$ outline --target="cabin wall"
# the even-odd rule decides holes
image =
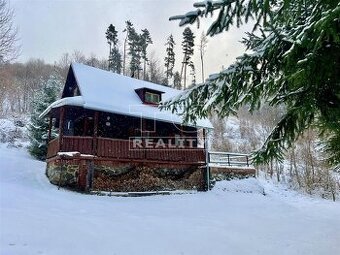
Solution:
[[[197,128],[179,125],[172,123],[147,119],[142,119],[138,117],[129,116],[118,114],[103,112],[99,112],[98,125],[98,137],[120,139],[125,139],[127,140],[132,137],[148,137],[171,138],[175,139],[178,136],[197,139]],[[63,124],[63,136],[94,136],[94,119],[95,111],[86,109],[79,107],[64,107],[65,113]],[[56,129],[60,128],[59,111],[55,110],[52,118],[54,118],[53,127]],[[197,141],[194,147],[197,147]]]

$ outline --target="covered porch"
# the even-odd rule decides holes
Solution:
[[[204,141],[206,130],[199,132],[195,127],[183,126],[165,122],[138,118],[133,116],[129,116],[97,111],[74,106],[63,106],[61,107],[52,109],[49,116],[49,124],[47,160],[55,157],[62,152],[78,152],[81,154],[92,155],[99,159],[110,160],[144,162],[148,161],[163,164],[169,163],[190,164],[201,164],[205,162],[205,145]],[[53,133],[58,132],[57,138],[51,139]]]

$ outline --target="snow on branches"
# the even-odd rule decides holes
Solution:
[[[325,141],[327,149],[330,153],[329,162],[335,165],[340,164],[340,149],[337,145],[340,141],[340,18],[340,3],[322,0],[285,0],[279,1],[273,0],[257,1],[235,0],[207,1],[193,4],[197,9],[184,15],[173,16],[170,20],[181,19],[180,25],[196,23],[201,18],[218,11],[218,16],[211,25],[207,33],[212,36],[223,31],[228,31],[230,27],[234,25],[238,26],[252,18],[255,22],[252,32],[248,33],[242,42],[246,47],[247,51],[225,70],[217,74],[211,75],[207,81],[183,92],[181,95],[165,103],[163,107],[174,111],[182,109],[185,121],[194,121],[198,118],[207,117],[211,112],[215,112],[218,116],[223,117],[233,112],[243,105],[249,105],[251,110],[257,109],[264,102],[274,105],[285,105],[286,113],[274,128],[261,149],[255,153],[255,158],[259,163],[275,158],[282,159],[285,152],[305,129],[312,126],[318,128]]]

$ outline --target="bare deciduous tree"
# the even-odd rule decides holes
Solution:
[[[199,47],[201,63],[201,69],[202,79],[202,83],[203,83],[205,79],[204,74],[204,57],[208,41],[207,37],[204,31],[203,30],[200,39]]]
[[[161,63],[161,61],[155,56],[155,52],[153,52],[150,54],[149,61],[149,70],[145,78],[145,80],[153,82],[159,84],[164,84],[166,79]]]
[[[13,22],[13,11],[8,5],[7,1],[5,0],[0,0],[0,64],[2,64],[10,61],[14,59],[18,56],[18,46],[16,45],[17,39],[17,29],[14,27]]]

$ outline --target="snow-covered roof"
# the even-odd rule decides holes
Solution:
[[[162,97],[163,102],[181,93],[182,91],[145,81],[136,79],[77,63],[72,63],[71,68],[80,91],[80,96],[70,97],[63,98],[55,102],[48,107],[41,116],[46,115],[51,109],[66,105],[80,106],[89,109],[120,114],[159,120],[178,124],[182,124],[182,117],[170,111],[161,110],[156,106],[143,104],[140,98],[134,90],[144,88],[163,92]],[[196,127],[214,128],[208,119],[201,119],[196,122]]]

